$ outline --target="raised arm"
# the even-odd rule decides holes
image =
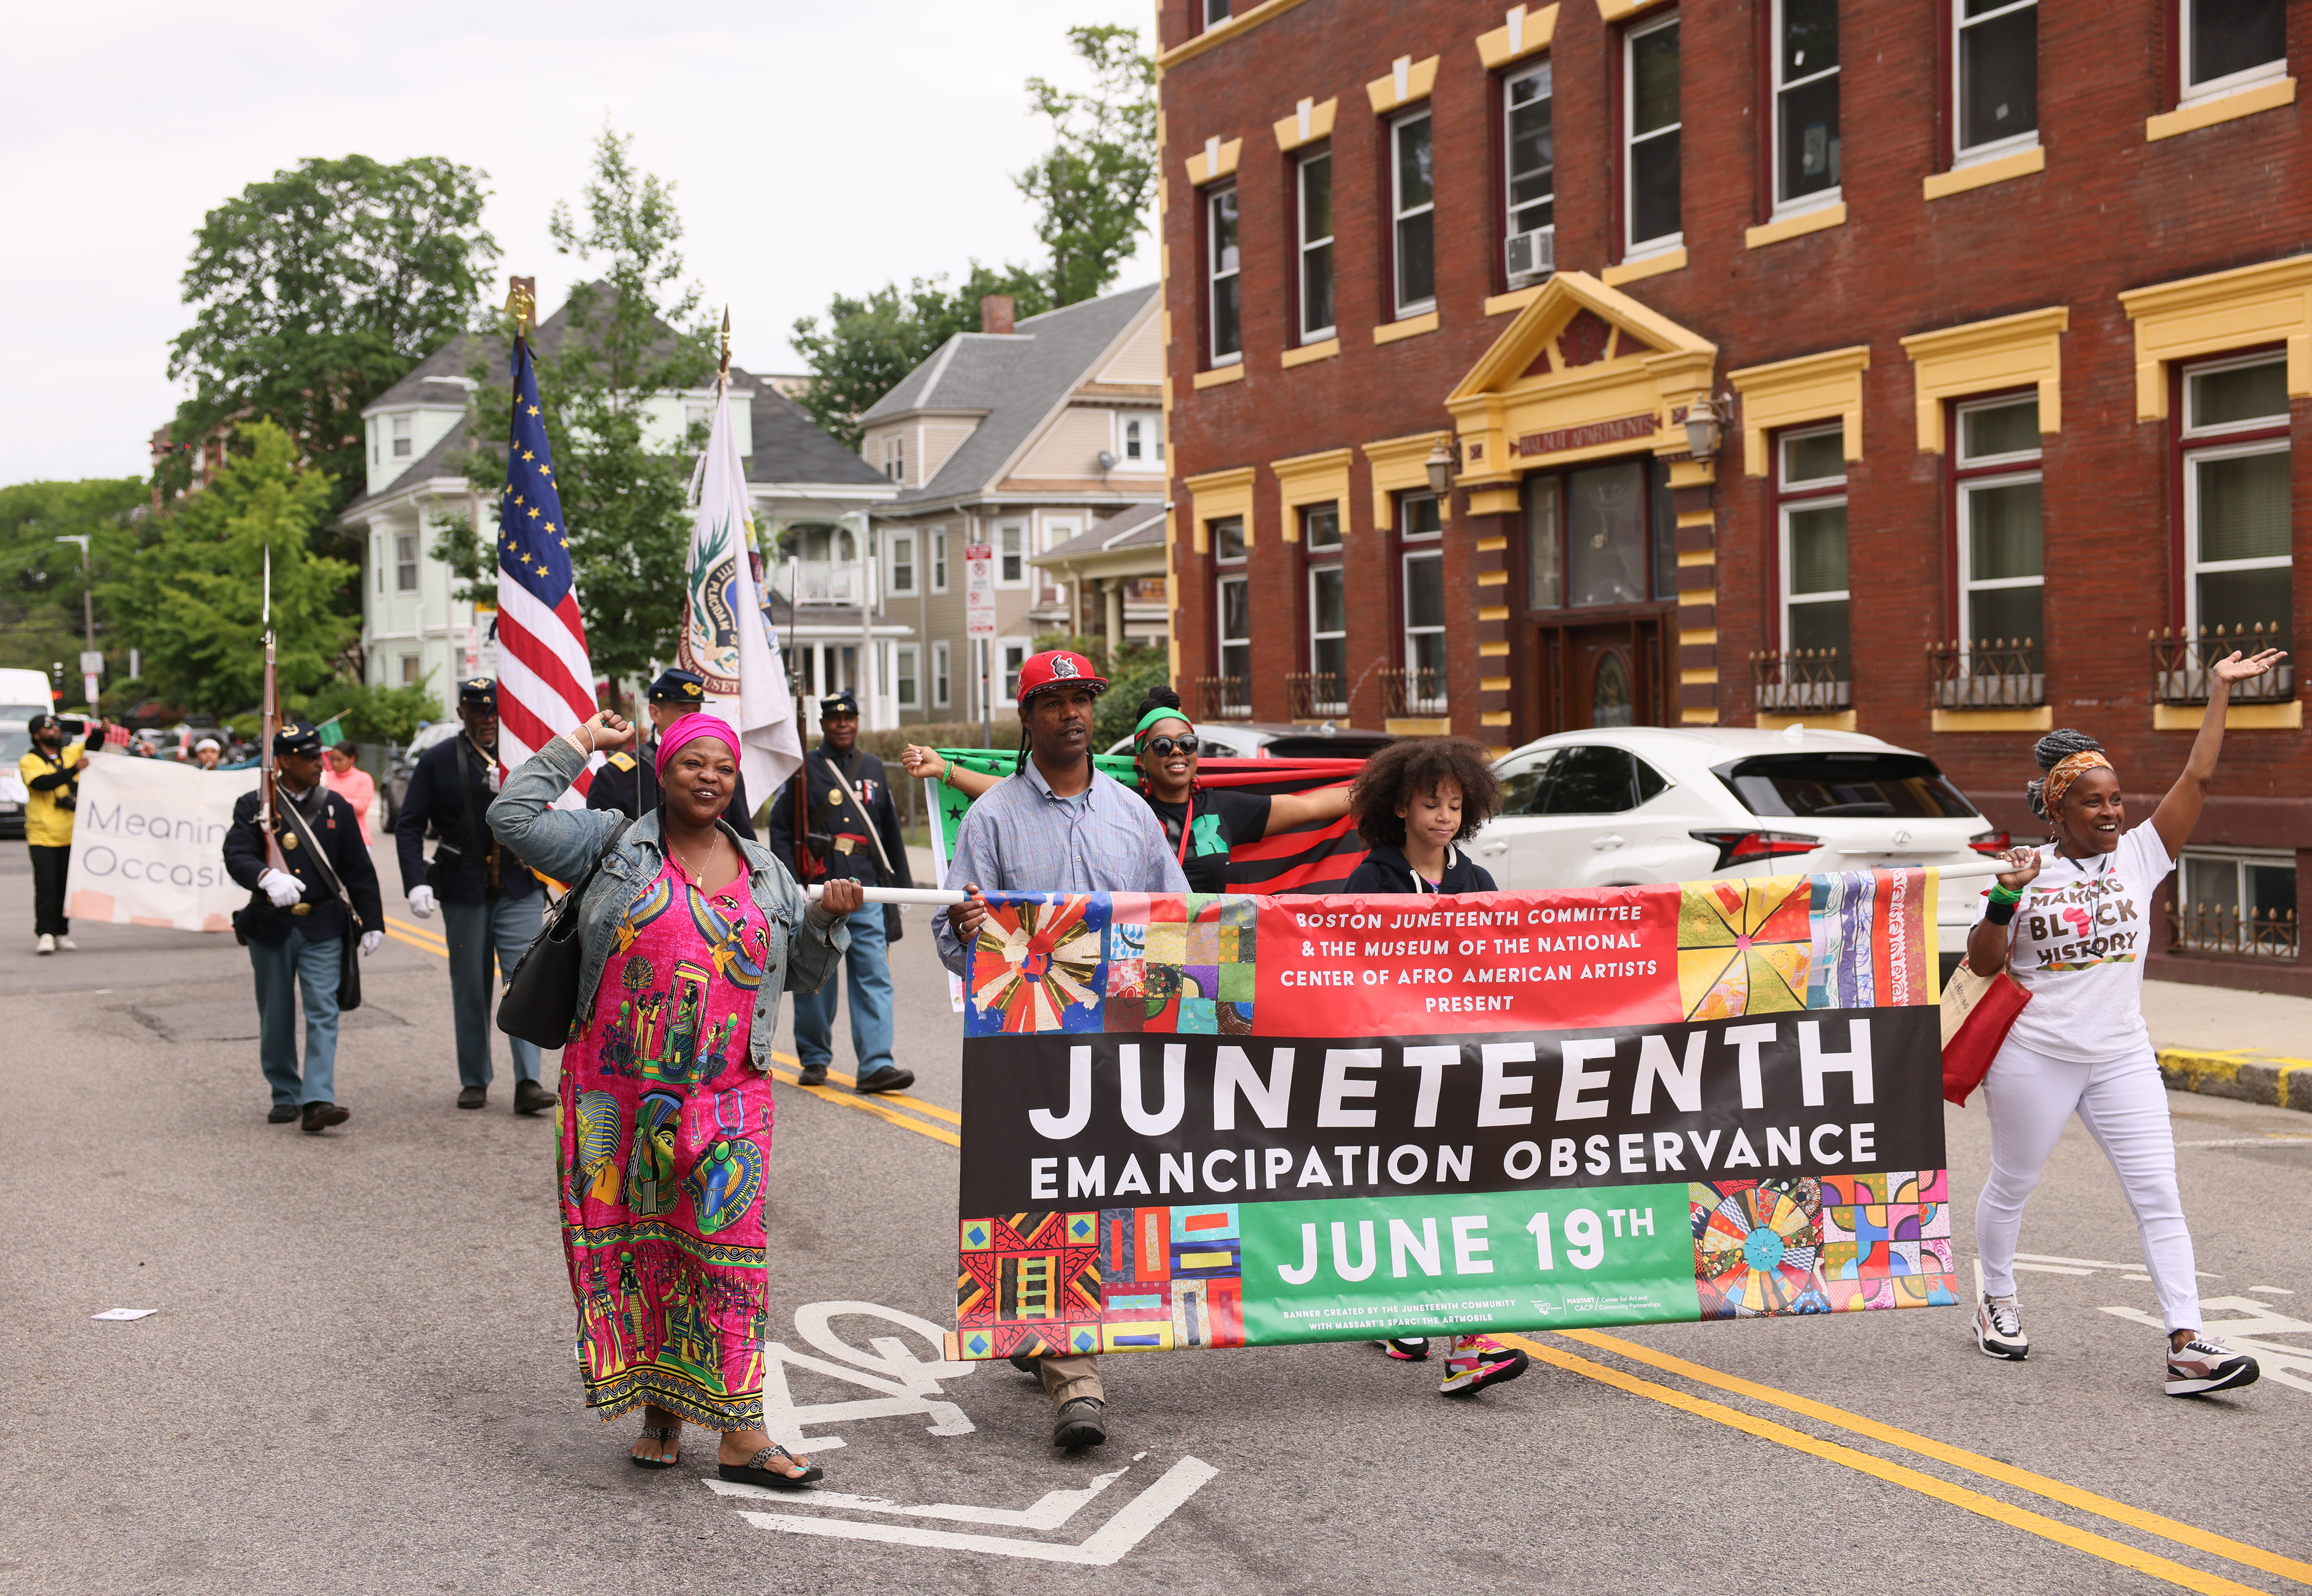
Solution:
[[[1308,793],[1272,796],[1265,837],[1302,825],[1336,820],[1347,812],[1350,786],[1344,783],[1340,785],[1318,789]]]
[[[904,749],[900,758],[902,765],[911,777],[940,779],[973,799],[978,798],[1003,778],[955,766],[933,749],[910,744]]]
[[[2283,650],[2268,649],[2245,659],[2238,650],[2210,666],[2211,685],[2207,707],[2185,768],[2155,812],[2151,821],[2169,858],[2176,857],[2194,829],[2213,776],[2223,739],[2227,709],[2233,683],[2266,674],[2287,657]]]
[[[634,730],[613,712],[604,711],[572,732],[552,740],[515,772],[486,813],[492,833],[524,864],[557,881],[574,883],[627,825],[626,816],[617,811],[561,810],[552,807],[585,767],[592,752],[621,749],[632,744]]]

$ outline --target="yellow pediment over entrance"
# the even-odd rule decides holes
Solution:
[[[1522,310],[1445,400],[1456,421],[1460,481],[1466,487],[1511,482],[1527,469],[1645,450],[1666,456],[1687,453],[1683,426],[1687,408],[1710,392],[1717,346],[1585,272],[1560,272]]]

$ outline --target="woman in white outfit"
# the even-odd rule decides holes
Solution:
[[[2035,813],[2050,822],[2054,836],[2043,849],[2014,848],[1966,944],[1969,969],[1988,975],[2006,965],[2031,995],[1983,1083],[1992,1141],[1992,1169],[1978,1200],[1975,1225],[1985,1292],[1975,1320],[1978,1346],[1988,1355],[2019,1361],[2028,1355],[2012,1271],[2023,1209],[2065,1124],[2075,1112],[2114,1167],[2139,1225],[2142,1253],[2169,1330],[2166,1392],[2180,1397],[2249,1385],[2260,1373],[2254,1358],[2229,1350],[2202,1332],[2194,1251],[2180,1202],[2167,1097],[2140,1007],[2145,959],[2154,930],[2155,895],[2196,823],[2219,757],[2231,684],[2272,671],[2285,655],[2270,649],[2245,661],[2238,651],[2211,668],[2210,703],[2184,771],[2147,824],[2127,829],[2120,782],[2097,742],[2080,732],[2062,729],[2041,740],[2034,753],[2045,776],[2027,788]]]

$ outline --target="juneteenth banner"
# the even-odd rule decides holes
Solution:
[[[991,895],[967,987],[957,1324],[950,1356],[1166,1350],[1956,1304],[1941,1111],[1933,872],[1904,871],[1428,899]]]
[[[1230,849],[1229,881],[1232,890],[1275,895],[1336,892],[1365,858],[1369,849],[1346,816],[1292,829]],[[1196,779],[1204,786],[1265,795],[1300,793],[1351,782],[1363,765],[1362,759],[1200,759]],[[937,781],[925,782],[940,824],[933,835],[933,848],[942,874],[970,800],[959,791]],[[1012,776],[1019,761],[1013,752],[975,749],[937,750],[960,767],[998,776]],[[1138,776],[1131,757],[1101,755],[1093,760],[1098,770],[1136,790]]]

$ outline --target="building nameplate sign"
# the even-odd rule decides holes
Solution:
[[[1651,437],[1660,431],[1659,418],[1651,413],[1570,427],[1525,434],[1517,440],[1514,452],[1527,457],[1563,452],[1611,443]]]

